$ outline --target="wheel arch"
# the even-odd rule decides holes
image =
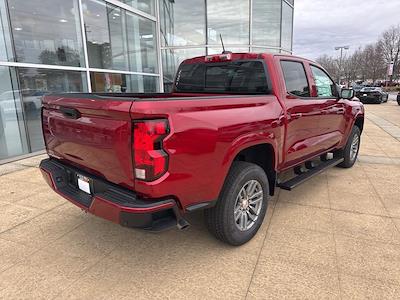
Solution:
[[[355,121],[353,125],[354,126],[360,127],[359,128],[362,133],[364,126],[364,115],[357,115],[355,119]]]
[[[276,169],[276,154],[274,146],[270,143],[261,143],[242,148],[234,157],[231,164],[236,161],[242,161],[246,162],[253,163],[259,166],[264,170],[267,175],[269,183],[269,192],[272,197],[275,191],[276,181],[277,176]]]

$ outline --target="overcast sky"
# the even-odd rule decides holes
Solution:
[[[323,54],[335,55],[334,47],[337,46],[349,45],[353,51],[360,46],[370,43],[375,42],[378,38],[381,32],[392,25],[400,24],[400,0],[295,0],[294,33],[294,54],[312,59],[314,59]]]

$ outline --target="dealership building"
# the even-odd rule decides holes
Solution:
[[[237,52],[258,52],[291,53],[292,45],[294,0],[83,0],[0,0],[0,164],[15,158],[44,150],[40,121],[41,96],[50,92],[161,92],[170,90],[178,64],[185,58],[210,54],[222,53],[220,34],[222,35],[226,50]]]

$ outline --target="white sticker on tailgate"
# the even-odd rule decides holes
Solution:
[[[81,175],[77,175],[78,182],[78,186],[80,190],[84,191],[86,193],[91,194],[90,187],[90,179],[86,177]]]

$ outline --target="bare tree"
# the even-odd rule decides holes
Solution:
[[[332,57],[325,54],[316,59],[317,62],[324,68],[325,68],[332,77],[336,79],[339,74],[339,67],[338,60]]]
[[[364,64],[363,63],[362,50],[360,47],[359,49],[355,51],[352,55],[348,56],[349,57],[346,56],[343,62],[343,66],[344,74],[346,81],[349,83],[356,80],[361,77],[361,71]]]
[[[371,44],[366,46],[364,50],[364,58],[365,60],[363,64],[367,66],[366,75],[374,82],[380,78],[385,78],[385,63],[383,51],[382,47],[380,43],[375,44]]]
[[[391,27],[382,34],[379,42],[386,64],[389,65],[392,61],[394,64],[394,73],[392,74],[396,74],[399,70],[400,60],[399,62],[400,50],[400,25]],[[391,82],[393,79],[393,75],[389,77]]]
[[[340,75],[349,83],[358,79],[363,81],[370,80],[375,83],[378,79],[385,78],[388,64],[392,62],[394,63],[394,76],[390,76],[390,81],[396,78],[396,74],[400,75],[400,25],[396,25],[383,32],[378,42],[358,48],[353,54],[344,57],[342,61],[342,70],[340,70],[340,64],[339,59],[331,56],[325,55],[320,56],[317,60],[335,79]]]

